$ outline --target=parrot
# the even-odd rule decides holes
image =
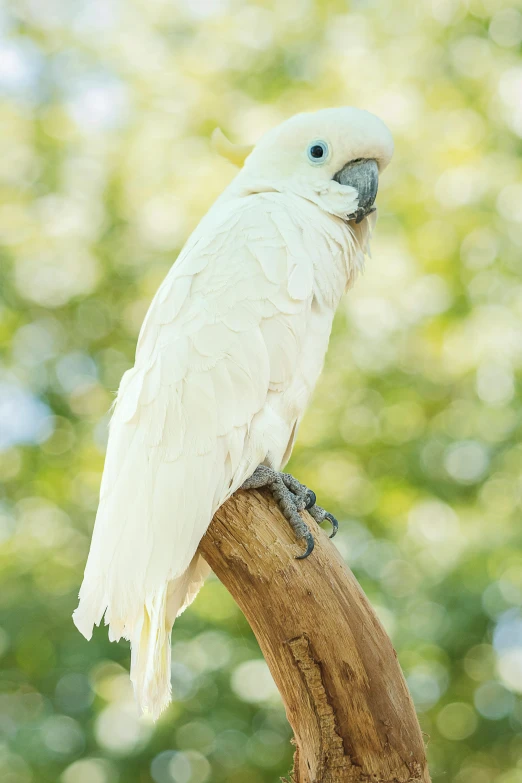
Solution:
[[[74,623],[87,640],[104,616],[110,640],[128,639],[131,647],[130,676],[139,710],[156,720],[171,701],[171,632],[175,619],[194,599],[210,571],[197,548],[218,508],[237,490],[268,487],[305,551],[298,558],[310,556],[315,541],[301,513],[306,508],[317,522],[329,521],[336,533],[337,520],[316,503],[315,493],[283,470],[292,452],[299,426],[323,367],[335,312],[342,298],[363,269],[376,219],[375,201],[381,173],[392,159],[393,141],[386,124],[373,113],[353,107],[337,107],[296,114],[265,133],[253,147],[234,146],[217,128],[212,138],[216,150],[241,168],[193,231],[152,300],[138,338],[134,366],[123,374],[113,407],[98,509]]]

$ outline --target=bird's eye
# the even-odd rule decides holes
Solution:
[[[328,145],[325,141],[317,140],[312,142],[309,146],[307,151],[308,157],[311,162],[315,164],[321,164],[325,162],[328,157],[329,150]]]

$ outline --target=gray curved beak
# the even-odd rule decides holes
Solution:
[[[355,219],[356,223],[360,222],[369,214],[376,210],[373,206],[378,190],[378,167],[376,161],[372,159],[358,159],[348,163],[339,171],[335,175],[333,179],[342,185],[350,186],[356,189],[358,193],[358,207],[357,211],[347,217],[349,219]]]

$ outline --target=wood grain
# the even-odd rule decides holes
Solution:
[[[422,736],[412,701],[390,640],[355,578],[324,531],[307,514],[307,519],[316,539],[315,550],[308,559],[300,561],[293,559],[300,547],[271,497],[263,491],[239,491],[220,508],[200,545],[200,552],[241,608],[253,630],[282,697],[295,738],[294,768],[291,779],[297,783],[426,783],[430,781]]]

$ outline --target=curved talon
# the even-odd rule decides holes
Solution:
[[[313,507],[316,503],[316,494],[310,489],[309,488],[307,494],[308,498],[307,501],[305,505],[305,509],[308,510]]]
[[[329,538],[333,538],[337,533],[338,532],[339,524],[337,520],[331,513],[327,512],[325,514],[325,519],[329,520],[331,524],[333,529],[331,534],[330,534]]]
[[[301,555],[294,556],[299,560],[305,559],[312,553],[315,543],[313,536],[299,513],[304,509],[308,510],[318,525],[323,521],[326,512],[316,504],[316,497],[315,493],[299,482],[291,474],[281,473],[261,464],[254,472],[242,485],[242,489],[258,489],[264,487],[268,488],[282,513],[290,525],[295,535],[300,539],[304,539],[306,543],[306,551]],[[328,515],[336,532],[337,524],[335,518]]]
[[[307,558],[312,552],[314,548],[314,543],[315,545],[314,539],[312,533],[308,531],[304,537],[307,543],[307,547],[305,553],[301,555],[295,557],[295,559],[301,560]]]

